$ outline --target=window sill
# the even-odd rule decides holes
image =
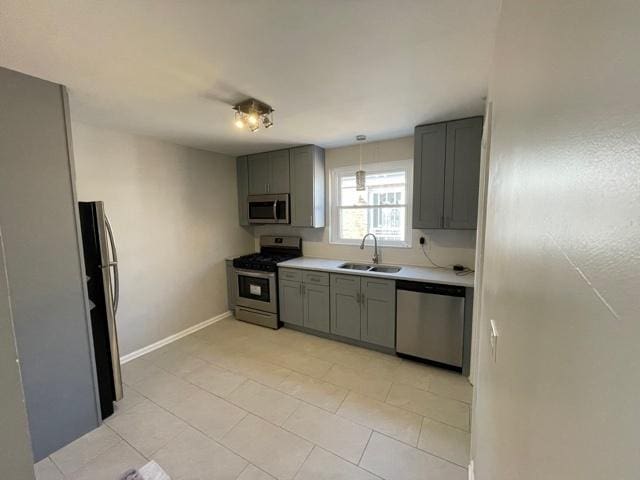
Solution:
[[[413,245],[409,244],[391,244],[383,243],[379,241],[378,243],[378,247],[381,248],[407,249],[411,249]],[[330,240],[329,243],[331,245],[335,245],[350,246],[359,247],[362,241],[340,241]],[[367,243],[364,247],[374,246]]]

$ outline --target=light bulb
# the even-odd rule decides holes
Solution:
[[[253,113],[248,116],[248,123],[251,125],[256,125],[258,122],[258,118],[256,114]]]
[[[244,121],[240,118],[238,118],[235,122],[236,127],[239,128],[243,128],[245,126]]]

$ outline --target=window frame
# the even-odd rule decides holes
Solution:
[[[405,241],[394,241],[379,238],[377,243],[381,246],[395,248],[412,248],[412,212],[413,190],[413,159],[386,162],[366,163],[361,167],[368,173],[378,173],[392,171],[404,170],[406,177],[405,193],[407,202],[398,206],[404,206],[406,214],[405,225]],[[339,245],[360,245],[362,239],[347,239],[339,238],[340,209],[349,207],[340,207],[339,202],[340,189],[339,184],[339,178],[348,175],[354,175],[360,165],[349,165],[330,169],[329,220],[329,243]],[[371,210],[375,207],[363,206],[363,208]]]

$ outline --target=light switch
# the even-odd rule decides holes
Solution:
[[[497,351],[498,333],[495,320],[491,319],[490,322],[490,349],[491,357],[495,364],[497,357]]]

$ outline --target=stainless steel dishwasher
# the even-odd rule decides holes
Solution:
[[[463,366],[464,311],[465,305],[465,287],[406,281],[397,281],[397,314],[396,347],[397,353],[419,358],[459,368]]]

